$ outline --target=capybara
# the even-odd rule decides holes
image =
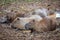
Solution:
[[[7,18],[10,23],[12,23],[15,18],[20,17],[24,17],[24,14],[20,13],[16,10],[4,10],[4,11],[6,14]]]
[[[33,20],[38,21],[42,20],[42,18],[38,15],[33,15],[29,17],[18,17],[13,21],[11,25],[13,26],[11,27],[21,28],[19,29],[24,29],[26,24]]]
[[[36,15],[40,15],[42,17],[46,17],[48,14],[48,10],[45,8],[42,8],[34,10],[32,14]]]
[[[32,30],[34,33],[34,31],[39,32],[44,32],[51,31],[55,29],[56,29],[56,21],[51,19],[43,18],[45,19],[43,19],[39,22],[33,20],[27,24],[26,23],[25,28],[28,30]]]

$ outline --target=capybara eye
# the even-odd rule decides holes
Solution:
[[[35,20],[31,20],[34,22],[35,22]]]
[[[52,6],[50,4],[47,6]]]
[[[20,20],[18,17],[17,20]]]

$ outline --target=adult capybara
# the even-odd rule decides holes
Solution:
[[[29,23],[25,25],[27,26],[25,26],[27,30],[32,30],[34,33],[34,31],[37,32],[44,32],[51,31],[55,29],[56,29],[56,22],[53,20],[45,18],[46,19],[44,19],[39,22],[33,20]]]
[[[24,29],[26,24],[33,20],[38,21],[42,20],[42,18],[38,15],[32,15],[29,17],[18,17],[13,21],[11,25],[13,26],[11,27],[15,27],[20,29]]]

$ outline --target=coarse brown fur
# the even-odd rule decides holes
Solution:
[[[49,19],[45,18],[39,22],[35,21],[36,22],[32,21],[30,23],[31,25],[27,27],[31,29],[32,29],[37,32],[44,32],[51,31],[56,29],[56,23],[55,19],[51,19],[53,18]]]

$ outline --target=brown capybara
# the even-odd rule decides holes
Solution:
[[[44,18],[46,19],[44,19],[39,22],[33,20],[29,23],[25,25],[27,26],[25,26],[27,30],[30,30],[34,32],[44,32],[51,31],[55,29],[56,29],[56,22],[54,20],[48,19]]]
[[[12,23],[12,27],[15,27],[21,29],[21,28],[24,29],[26,24],[33,20],[38,21],[42,20],[42,18],[38,15],[32,15],[29,17],[17,17]]]
[[[17,18],[11,23],[11,27],[15,29],[25,29],[24,25],[22,25],[20,20],[19,17]]]
[[[17,16],[18,13],[16,12],[15,14],[12,9],[10,13],[10,11],[3,10],[0,14],[0,21],[1,23],[8,22],[8,23],[13,21]]]
[[[30,22],[32,19],[26,18],[22,18],[18,17],[11,23],[11,27],[21,29],[25,29],[25,24]]]
[[[14,21],[13,20],[19,16],[20,17],[24,17],[24,14],[20,13],[16,10],[4,10],[4,11],[6,14],[7,18],[10,23]]]

